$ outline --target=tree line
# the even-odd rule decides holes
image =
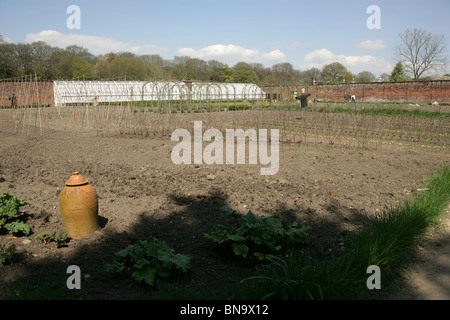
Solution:
[[[279,63],[267,68],[262,63],[253,63],[239,62],[231,66],[216,60],[205,60],[183,56],[175,56],[172,60],[167,60],[156,54],[148,55],[137,55],[130,52],[110,53],[103,55],[94,55],[85,48],[75,45],[68,46],[64,49],[53,47],[41,41],[27,44],[21,43],[5,43],[0,37],[0,79],[23,77],[27,75],[35,75],[42,80],[101,80],[110,79],[154,81],[161,80],[197,80],[202,81],[225,82],[256,83],[262,85],[310,85],[316,82],[336,83],[346,81],[370,82],[376,80],[375,75],[367,71],[355,75],[350,72],[340,63],[334,63],[326,66],[321,70],[317,68],[312,68],[304,71],[296,70],[291,63]]]
[[[378,78],[372,73],[368,71],[363,71],[357,74],[351,73],[345,66],[338,62],[327,64],[322,69],[312,68],[302,71],[295,69],[291,63],[279,63],[267,68],[261,63],[239,62],[231,66],[216,60],[206,60],[184,56],[175,56],[172,60],[167,60],[156,54],[146,55],[137,55],[130,52],[110,53],[103,55],[94,55],[85,48],[75,45],[68,46],[64,49],[53,47],[41,41],[26,44],[22,43],[15,44],[5,42],[0,34],[0,79],[23,77],[27,75],[35,75],[42,80],[110,80],[114,79],[154,81],[163,80],[196,80],[201,81],[255,83],[264,86],[295,85],[311,85],[315,83],[340,83],[386,81],[407,81],[412,79],[417,80],[426,71],[435,67],[438,61],[440,65],[445,64],[445,47],[443,43],[444,37],[434,36],[422,30],[406,30],[395,52],[404,61],[399,61],[390,75],[384,73]],[[418,56],[423,47],[434,54],[426,56],[426,62],[417,66]],[[408,52],[418,52],[413,56],[408,56]],[[407,75],[408,70],[413,78]],[[433,47],[434,51],[426,48]]]

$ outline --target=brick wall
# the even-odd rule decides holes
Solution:
[[[300,96],[302,89],[311,94],[311,99],[316,96],[322,100],[343,101],[347,94],[355,95],[358,101],[384,101],[430,103],[434,101],[450,103],[450,80],[435,81],[403,82],[397,83],[385,82],[326,85],[314,85],[303,87],[267,87],[261,88],[267,93],[274,93],[278,95],[278,98],[289,99],[294,97],[294,90]],[[0,106],[9,106],[11,103],[8,98],[14,93],[17,98],[17,105],[31,105],[39,102],[45,105],[54,105],[54,93],[53,82],[44,82],[6,81],[0,83]]]
[[[356,96],[357,101],[376,101],[411,102],[430,103],[434,101],[450,103],[450,80],[440,80],[438,81],[398,82],[399,83],[385,82],[363,83],[324,85],[314,85],[303,87],[279,88],[262,88],[267,93],[278,93],[285,99],[289,97],[293,97],[293,92],[297,91],[298,96],[302,93],[302,89],[311,94],[311,98],[316,96],[322,100],[343,101],[347,94]]]
[[[35,104],[39,102],[44,105],[54,105],[54,101],[53,82],[17,81],[5,81],[0,83],[0,106],[10,106],[12,102],[8,99],[14,94],[16,96],[17,106],[27,105],[31,105]]]

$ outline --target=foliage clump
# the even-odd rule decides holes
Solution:
[[[226,248],[232,249],[234,254],[243,258],[251,260],[255,258],[261,261],[274,259],[275,255],[292,244],[302,243],[307,235],[310,228],[302,223],[295,222],[289,225],[277,215],[267,217],[263,216],[257,217],[250,211],[244,216],[238,213],[225,207],[218,208],[226,215],[225,216],[234,218],[238,227],[233,226],[215,225],[212,229],[205,237]]]
[[[26,223],[21,220],[20,207],[30,204],[21,199],[17,198],[13,194],[5,193],[0,196],[0,233],[5,229],[10,231],[16,234],[20,234],[29,235],[31,232],[30,226]]]
[[[151,236],[146,240],[142,240],[133,245],[130,245],[126,248],[115,253],[116,260],[109,264],[106,264],[104,270],[111,273],[119,273],[125,271],[131,272],[131,278],[139,283],[144,283],[151,286],[153,285],[157,277],[167,278],[178,272],[185,272],[189,271],[191,264],[191,257],[186,255],[178,254],[164,242]]]

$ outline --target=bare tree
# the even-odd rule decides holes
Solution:
[[[406,70],[411,72],[415,80],[418,80],[424,72],[438,69],[444,67],[446,63],[446,57],[445,52],[446,48],[445,43],[445,35],[434,34],[422,29],[417,29],[411,30],[409,29],[399,35],[401,42],[395,47],[394,55],[399,61],[403,62]]]

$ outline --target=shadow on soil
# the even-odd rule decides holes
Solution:
[[[102,228],[94,234],[86,238],[70,241],[67,248],[54,249],[51,256],[42,258],[32,257],[30,253],[24,252],[20,261],[10,265],[0,265],[0,270],[6,271],[0,278],[0,286],[7,289],[1,298],[62,299],[231,299],[239,299],[233,290],[241,280],[254,274],[253,268],[232,256],[219,251],[215,244],[203,236],[216,224],[233,224],[233,219],[224,217],[216,208],[227,205],[227,196],[219,190],[214,190],[207,195],[187,196],[176,194],[168,194],[168,199],[176,204],[176,209],[169,215],[162,218],[155,212],[136,212],[136,221],[128,231],[121,233],[108,233],[108,220],[104,217],[99,217]],[[124,274],[111,274],[103,271],[104,264],[114,261],[114,253],[139,240],[144,240],[150,235],[164,241],[178,253],[192,255],[192,266],[190,272],[170,285],[163,285],[160,291],[132,282],[131,278]],[[286,222],[301,221],[311,227],[310,235],[304,244],[294,248],[303,253],[322,255],[339,254],[348,233],[342,224],[351,220],[352,225],[356,226],[367,218],[364,213],[354,209],[349,212],[344,211],[335,201],[326,208],[333,213],[333,220],[319,219],[314,209],[308,208],[291,209],[281,206],[274,213],[279,214]],[[66,272],[69,265],[78,265],[81,271],[81,290],[68,290],[65,282],[71,275]],[[30,238],[37,237],[33,233]]]

